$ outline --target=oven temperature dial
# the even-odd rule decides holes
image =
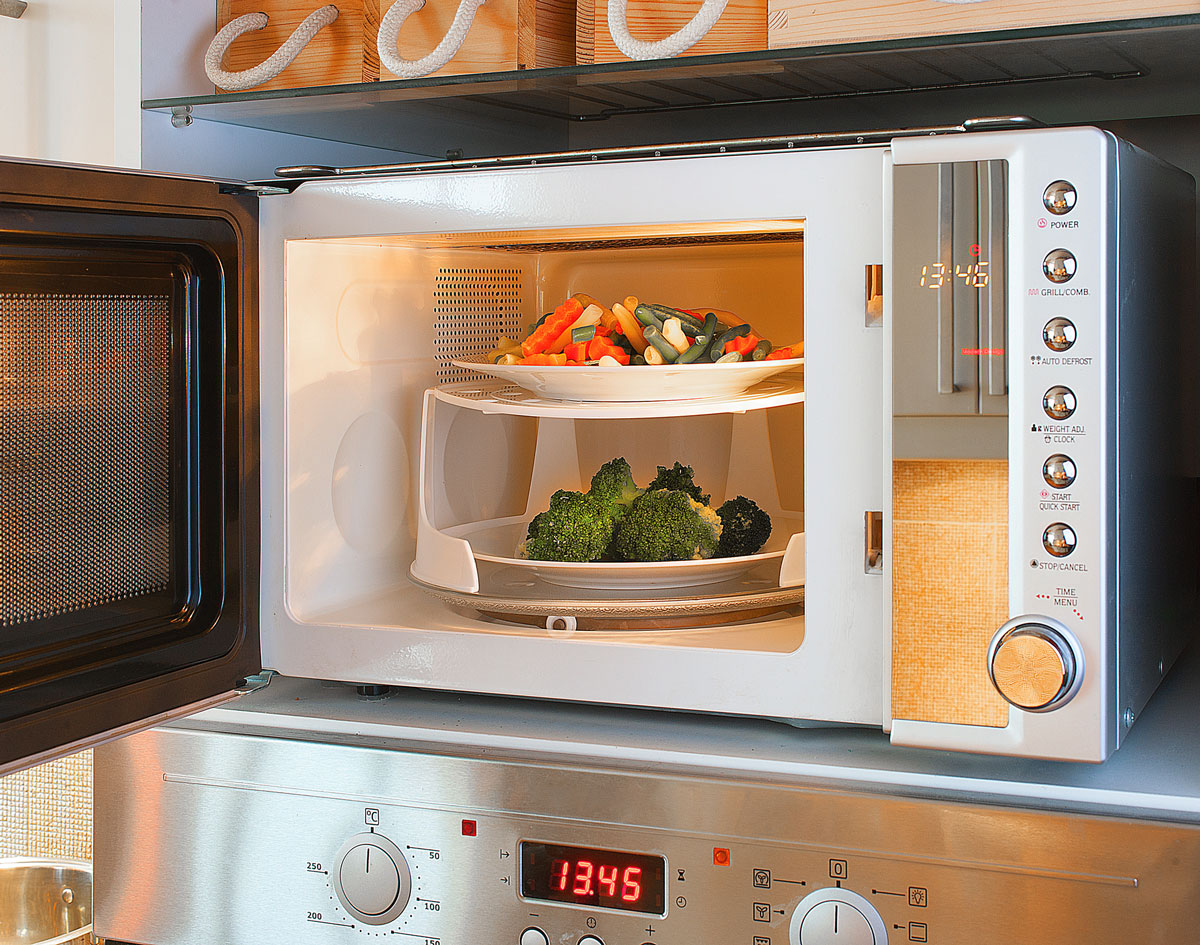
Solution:
[[[362,833],[345,842],[336,855],[332,876],[334,889],[342,905],[351,916],[368,925],[383,925],[396,919],[406,908],[411,892],[411,877],[406,859],[398,847],[385,837],[374,833]]]
[[[813,891],[801,901],[792,916],[789,932],[789,945],[886,945],[888,939],[885,924],[874,906],[862,896],[850,890],[838,887],[831,887]]]

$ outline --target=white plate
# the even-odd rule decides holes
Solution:
[[[618,366],[563,366],[499,365],[491,363],[484,354],[453,360],[454,365],[502,378],[547,398],[591,402],[619,402],[681,400],[727,397],[739,394],[770,376],[804,366],[804,358],[713,364]]]
[[[775,530],[764,549],[755,555],[695,560],[656,562],[560,562],[523,559],[514,556],[516,547],[525,535],[527,524],[524,520],[504,519],[447,529],[447,534],[469,540],[476,560],[522,569],[551,584],[567,587],[600,590],[650,590],[693,587],[733,580],[772,560],[782,561],[788,536]]]

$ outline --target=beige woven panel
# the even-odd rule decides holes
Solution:
[[[893,597],[892,716],[901,719],[999,727],[1007,725],[1007,705],[991,686],[985,657],[992,634],[1008,619],[1008,588],[1007,461],[900,460],[893,463]]]
[[[92,800],[93,771],[92,751],[84,751],[76,754],[0,778],[0,856],[63,856],[91,860],[93,815]]]

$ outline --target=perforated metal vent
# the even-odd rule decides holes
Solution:
[[[479,377],[477,373],[450,365],[452,359],[474,354],[482,354],[493,348],[501,334],[515,338],[521,324],[520,305],[522,295],[523,271],[518,268],[440,268],[437,275],[434,290],[434,310],[435,316],[434,349],[439,383],[449,383]]]
[[[35,294],[0,293],[0,628],[165,589],[170,579],[171,391],[171,299],[165,295]]]

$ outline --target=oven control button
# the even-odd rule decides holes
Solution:
[[[1077,265],[1076,260],[1072,253],[1065,249],[1060,248],[1051,251],[1045,258],[1043,264],[1043,272],[1049,280],[1055,283],[1064,283],[1068,281],[1075,275]]]
[[[1065,351],[1072,347],[1076,339],[1076,328],[1070,320],[1061,317],[1057,317],[1047,322],[1043,330],[1043,339],[1046,346],[1050,349],[1057,352]]]
[[[578,945],[604,945],[603,941],[599,938],[593,935],[586,935],[580,939]]]
[[[1076,477],[1076,466],[1071,458],[1063,454],[1055,454],[1045,460],[1042,472],[1045,482],[1055,489],[1062,489],[1069,487],[1074,481]]]
[[[878,912],[868,900],[848,889],[831,887],[812,892],[801,901],[792,916],[789,931],[789,945],[886,945],[888,939],[885,926]]]
[[[1077,191],[1070,182],[1063,180],[1057,180],[1047,186],[1043,194],[1043,204],[1050,213],[1057,215],[1063,215],[1069,213],[1075,205],[1077,200]]]
[[[1061,421],[1070,417],[1075,411],[1077,404],[1075,395],[1068,387],[1057,385],[1048,389],[1043,396],[1043,410],[1052,419]]]
[[[1043,537],[1043,545],[1050,554],[1056,557],[1065,557],[1071,554],[1077,545],[1077,538],[1072,528],[1064,523],[1053,523],[1044,530]]]
[[[411,877],[405,857],[396,845],[380,834],[365,833],[351,838],[338,850],[332,875],[335,892],[348,913],[363,923],[371,925],[383,925],[396,919],[405,909],[411,892]]]
[[[989,674],[997,692],[1011,704],[1027,711],[1045,711],[1062,706],[1076,694],[1082,681],[1082,651],[1072,634],[1058,622],[1045,617],[1019,617],[1006,623],[993,638],[988,655]]]
[[[549,940],[546,934],[540,928],[532,927],[524,930],[521,935],[518,945],[549,945]]]

